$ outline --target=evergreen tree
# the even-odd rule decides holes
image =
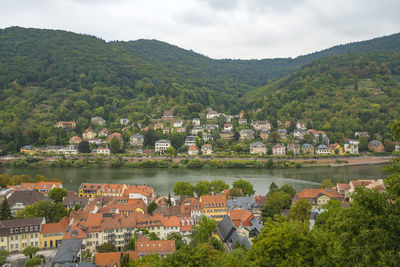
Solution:
[[[0,219],[3,220],[7,220],[12,218],[11,210],[8,203],[6,199],[2,202],[2,203],[0,207]]]

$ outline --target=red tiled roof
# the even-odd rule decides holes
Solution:
[[[176,251],[175,240],[157,240],[149,241],[151,240],[144,241],[146,239],[139,239],[143,241],[137,241],[135,246],[137,255],[141,255],[142,253],[143,257],[147,253],[151,254],[152,253],[171,253]]]
[[[249,211],[245,209],[238,209],[236,210],[231,210],[229,211],[229,215],[232,221],[236,227],[238,227],[242,225],[245,226],[250,226],[250,219],[254,217],[254,215]]]
[[[176,216],[165,216],[163,221],[163,226],[166,227],[178,227],[180,226],[180,222],[178,217]]]
[[[297,193],[296,196],[296,197],[306,199],[310,199],[318,197],[321,194],[325,195],[331,198],[335,198],[340,199],[344,198],[335,190],[331,189],[303,189],[303,190]]]
[[[349,190],[350,188],[350,184],[337,183],[337,190]]]
[[[225,195],[204,195],[200,197],[200,204],[202,207],[217,206],[221,205],[222,206],[227,206],[227,202],[226,197]]]
[[[57,223],[49,223],[43,224],[41,228],[41,232],[42,234],[53,233],[58,233],[65,232],[65,231],[69,224],[69,218],[67,217],[65,217],[62,219]]]
[[[100,267],[111,267],[115,265],[120,266],[120,264],[121,252],[110,252],[106,253],[97,253],[95,256],[95,264]]]

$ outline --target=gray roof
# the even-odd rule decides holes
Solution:
[[[264,129],[259,132],[261,133],[270,133],[270,131],[266,129]]]
[[[312,145],[307,143],[306,143],[302,145],[303,148],[308,149],[312,147]]]
[[[259,235],[261,232],[262,227],[263,229],[263,224],[255,217],[254,217],[250,219],[251,226],[246,227],[246,228],[250,233],[249,232],[250,237]]]
[[[251,197],[238,197],[236,198],[227,200],[227,204],[228,210],[231,210],[236,208],[245,209],[249,210],[256,209],[258,206],[254,199]]]
[[[275,132],[280,133],[287,133],[287,130],[285,129],[279,129]]]
[[[322,144],[322,145],[317,146],[316,149],[316,150],[327,149],[329,148],[327,146]]]
[[[240,236],[238,234],[236,231],[236,228],[232,222],[229,216],[225,215],[227,216],[224,216],[223,220],[218,223],[217,228],[217,232],[223,242],[225,242],[230,250],[233,250],[237,242],[241,245],[244,245],[246,249],[249,249],[251,245],[248,239]]]
[[[251,143],[250,146],[251,147],[255,147],[261,145],[262,147],[266,147],[265,144],[264,144],[261,142],[253,142],[255,143]]]
[[[162,139],[161,140],[157,140],[156,143],[169,143],[170,145],[171,141],[170,140]]]
[[[144,138],[144,136],[140,134],[139,135],[138,133],[133,135],[130,137],[137,138]]]
[[[254,131],[249,129],[243,129],[245,130],[241,130],[240,133],[254,133]]]
[[[42,194],[35,190],[18,190],[20,191],[15,191],[7,200],[8,203],[10,207],[12,207],[18,203],[22,203],[24,206],[29,205],[31,205],[39,201],[44,200],[46,199],[43,194]]]
[[[82,243],[82,239],[65,239],[67,240],[62,240],[61,244],[58,249],[56,254],[53,260],[53,264],[58,263],[60,264],[65,263],[74,263],[76,260],[80,251]]]
[[[368,143],[373,146],[378,146],[382,144],[380,141],[376,140],[373,140]]]
[[[187,136],[186,139],[186,141],[195,141],[196,140],[196,136]]]

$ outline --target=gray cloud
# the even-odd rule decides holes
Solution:
[[[70,30],[74,32],[91,34],[107,40],[133,40],[141,38],[159,39],[215,58],[252,58],[293,57],[327,48],[338,44],[362,40],[398,32],[400,28],[400,17],[397,13],[400,9],[400,0],[383,0],[379,1],[365,0],[335,0],[329,1],[307,0],[191,0],[182,1],[176,0],[115,0],[111,1],[105,0],[0,0],[0,27],[17,26]]]

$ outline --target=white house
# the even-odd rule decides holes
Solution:
[[[155,150],[156,152],[165,153],[165,152],[171,145],[171,141],[169,140],[162,139],[155,142]]]

